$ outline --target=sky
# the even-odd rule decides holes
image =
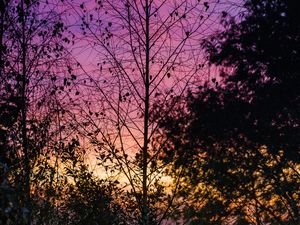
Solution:
[[[129,15],[125,5],[119,0],[104,1],[72,0],[57,1],[53,0],[53,11],[62,12],[62,18],[68,27],[68,35],[74,43],[68,47],[74,64],[73,71],[77,78],[72,84],[74,91],[65,98],[67,105],[70,100],[73,104],[70,108],[73,114],[72,123],[84,137],[87,133],[93,133],[94,137],[101,141],[104,134],[109,135],[105,142],[111,142],[120,148],[124,147],[126,153],[133,157],[140,150],[143,140],[143,106],[144,90],[143,71],[145,67],[144,34],[143,7],[139,1],[131,6]],[[184,94],[189,88],[196,88],[204,82],[217,77],[220,69],[209,65],[203,51],[200,46],[202,40],[223,29],[219,22],[222,10],[234,15],[240,12],[238,1],[221,0],[217,1],[175,1],[155,1],[151,9],[152,16],[150,20],[151,52],[150,72],[152,77],[150,89],[150,107],[158,103],[164,105],[171,101],[174,96]],[[95,155],[91,154],[88,157],[91,167],[97,170],[96,166]],[[149,132],[155,132],[157,128],[155,120],[149,127]],[[87,148],[91,148],[89,142],[83,137],[82,141]],[[131,18],[132,30],[129,30],[128,18]],[[89,126],[83,126],[86,122]],[[120,126],[118,131],[116,125]]]

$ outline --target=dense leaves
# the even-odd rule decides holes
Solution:
[[[222,127],[234,128],[239,129],[235,134],[245,134],[250,141],[259,145],[264,144],[271,150],[277,151],[283,148],[289,158],[298,161],[299,157],[298,152],[300,143],[299,120],[299,84],[300,80],[299,75],[299,40],[300,34],[299,18],[295,1],[246,1],[245,6],[248,11],[240,23],[232,22],[226,25],[227,30],[203,43],[208,52],[211,63],[233,69],[233,73],[223,73],[225,88],[219,88],[218,100],[212,100],[219,105],[224,102],[224,107],[220,107],[220,113],[234,113],[235,120],[227,120]],[[230,122],[229,126],[224,126]]]
[[[222,71],[219,77],[211,82],[199,87],[198,92],[190,92],[185,100],[187,102],[184,115],[175,114],[166,119],[163,125],[176,153],[173,158],[176,162],[175,167],[185,166],[185,174],[192,185],[196,186],[201,183],[213,186],[224,200],[224,205],[228,200],[231,206],[226,209],[231,216],[235,216],[237,224],[240,217],[247,225],[252,220],[259,224],[268,222],[282,224],[288,221],[291,224],[299,224],[299,184],[300,114],[299,39],[300,35],[299,16],[297,12],[296,1],[260,1],[250,0],[245,2],[244,6],[246,10],[238,17],[231,17],[224,12],[222,20],[225,30],[203,42],[203,46],[207,52],[210,63],[220,67]],[[254,211],[249,213],[246,208],[250,208]],[[188,161],[190,166],[186,167]]]

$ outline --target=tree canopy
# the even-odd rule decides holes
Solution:
[[[236,218],[242,217],[249,221],[254,220],[258,224],[265,222],[283,224],[286,220],[293,224],[299,223],[299,166],[300,133],[299,44],[300,31],[299,16],[297,12],[296,1],[261,1],[249,0],[244,2],[245,11],[234,17],[223,11],[222,22],[224,30],[204,41],[202,45],[206,50],[209,63],[219,67],[221,71],[219,75],[203,85],[199,86],[199,91],[191,90],[184,100],[183,108],[178,106],[187,113],[174,114],[167,118],[162,125],[166,130],[167,137],[171,139],[171,147],[176,153],[172,154],[176,162],[175,167],[184,166],[188,179],[196,184],[203,182],[214,187],[224,200],[222,204],[236,204],[227,208],[229,215],[239,211]],[[252,205],[256,215],[252,218],[244,212],[245,205]],[[275,199],[280,198],[275,204],[269,202]]]

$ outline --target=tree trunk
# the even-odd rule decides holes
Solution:
[[[21,43],[22,59],[22,67],[21,98],[21,127],[22,143],[24,162],[24,203],[23,202],[24,207],[22,212],[25,217],[24,224],[29,225],[31,224],[31,216],[30,185],[30,164],[28,148],[27,125],[27,100],[26,96],[27,76],[26,65],[27,49],[26,36],[25,32],[26,26],[26,18],[24,4],[24,0],[21,0],[22,22],[22,39]]]
[[[146,16],[146,31],[145,35],[146,43],[146,52],[145,67],[146,65],[145,72],[145,101],[144,106],[145,104],[144,115],[144,133],[143,154],[143,164],[142,162],[143,168],[142,167],[143,177],[143,188],[142,209],[142,224],[144,225],[148,225],[149,220],[148,215],[148,199],[147,174],[147,170],[148,166],[147,162],[148,156],[148,129],[149,123],[148,125],[149,119],[149,66],[150,57],[149,32],[149,4],[148,0],[146,0],[145,12]]]

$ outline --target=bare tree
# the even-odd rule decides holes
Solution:
[[[166,220],[173,206],[175,194],[170,194],[177,189],[179,179],[172,182],[163,176],[167,164],[159,161],[159,157],[163,152],[164,143],[160,143],[158,136],[158,122],[165,116],[161,107],[168,108],[164,112],[168,113],[172,111],[176,96],[180,96],[186,90],[194,85],[200,80],[205,62],[199,44],[201,40],[215,29],[216,14],[218,2],[184,1],[156,1],[152,0],[136,1],[130,0],[118,1],[107,1],[98,1],[96,5],[92,3],[84,2],[77,7],[72,5],[75,11],[80,17],[83,36],[81,43],[85,43],[85,50],[78,59],[84,73],[82,79],[78,81],[79,86],[75,103],[77,107],[76,112],[73,116],[74,122],[77,121],[77,127],[82,134],[87,134],[99,153],[98,162],[103,167],[103,172],[120,180],[125,192],[127,202],[134,206],[131,212],[132,219],[140,224],[160,224]],[[88,57],[92,57],[96,65],[87,65]]]

